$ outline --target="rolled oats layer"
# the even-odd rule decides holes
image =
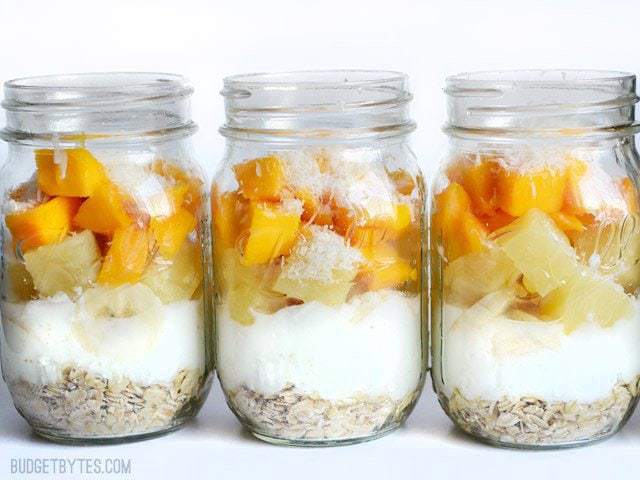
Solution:
[[[542,446],[595,440],[609,435],[616,431],[631,411],[630,407],[636,402],[640,384],[640,376],[631,383],[618,382],[606,398],[590,403],[568,402],[548,402],[543,399],[531,397],[506,398],[496,401],[466,399],[456,388],[450,398],[440,395],[439,399],[445,410],[458,426],[466,432],[493,442],[521,445]]]
[[[234,412],[256,432],[270,437],[296,441],[336,441],[374,435],[396,426],[408,413],[417,399],[418,393],[412,392],[399,401],[386,396],[371,396],[363,395],[343,400],[333,401],[300,392],[294,385],[289,384],[277,393],[270,395],[265,395],[245,387],[229,392],[228,401]]]
[[[11,382],[10,388],[16,408],[37,430],[80,438],[103,437],[150,433],[163,430],[181,424],[183,418],[188,418],[191,409],[197,410],[204,397],[202,372],[195,370],[182,370],[168,383],[144,385],[124,379],[116,381],[91,374],[83,370],[66,367],[61,381],[54,384],[38,385],[22,380]]]

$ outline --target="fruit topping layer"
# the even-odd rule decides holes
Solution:
[[[5,246],[7,265],[8,283],[5,298],[17,302],[64,293],[75,299],[89,288],[112,288],[139,283],[145,284],[165,303],[193,298],[202,280],[200,241],[197,227],[202,188],[201,180],[171,163],[161,160],[141,165],[134,159],[123,158],[119,164],[103,163],[85,148],[45,149],[35,151],[36,174],[33,179],[9,192],[8,204],[18,206],[4,216],[11,237],[10,243]],[[123,183],[120,178],[135,178],[136,185]]]
[[[500,157],[487,155],[471,155],[459,158],[446,172],[447,186],[435,195],[432,226],[435,261],[442,264],[445,302],[469,307],[490,293],[503,290],[511,296],[509,317],[521,320],[560,321],[568,335],[590,319],[605,328],[633,314],[633,297],[640,283],[640,221],[637,190],[628,177],[613,178],[597,166],[569,155],[561,162],[532,171],[522,172],[510,169]]]
[[[288,306],[317,301],[327,305],[337,305],[347,302],[351,296],[373,290],[392,289],[416,293],[419,289],[421,222],[420,193],[417,179],[403,169],[386,170],[380,163],[359,163],[343,160],[324,151],[302,151],[273,154],[245,161],[232,167],[237,186],[226,190],[214,183],[212,196],[214,256],[218,292],[222,302],[228,303],[233,319],[248,326],[253,323],[253,311],[271,313]]]

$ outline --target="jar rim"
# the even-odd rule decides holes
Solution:
[[[2,104],[5,110],[18,111],[31,111],[52,108],[76,108],[128,104],[135,102],[158,101],[164,99],[173,99],[191,95],[193,90],[186,78],[177,74],[153,72],[122,72],[97,72],[47,75],[16,78],[4,83],[5,99]]]
[[[504,70],[492,70],[463,72],[447,76],[445,80],[447,86],[454,85],[460,85],[468,83],[492,85],[496,84],[513,83],[533,85],[564,85],[627,81],[635,79],[635,74],[629,72],[613,70],[585,69],[508,69]]]
[[[327,70],[302,70],[296,71],[262,72],[234,75],[225,77],[223,81],[225,87],[240,87],[244,86],[259,87],[301,87],[328,86],[351,87],[355,88],[377,84],[384,84],[407,81],[408,77],[406,73],[390,70],[346,69],[329,69]]]

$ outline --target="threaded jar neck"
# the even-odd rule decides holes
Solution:
[[[504,71],[464,73],[447,78],[445,91],[448,101],[448,120],[444,131],[454,136],[478,135],[483,136],[524,137],[528,136],[561,137],[626,134],[635,128],[635,105],[638,101],[635,74],[611,71],[568,70],[518,70]]]
[[[17,79],[4,83],[4,98],[2,105],[6,113],[6,125],[0,134],[7,142],[34,143],[57,141],[64,143],[66,138],[77,138],[80,133],[87,140],[104,142],[145,141],[173,136],[183,136],[193,133],[195,126],[191,119],[190,99],[193,90],[184,77],[171,74],[114,72],[43,76]]]
[[[224,136],[238,139],[283,142],[293,141],[318,142],[352,140],[375,137],[388,137],[407,134],[416,127],[409,114],[409,104],[412,98],[408,84],[408,77],[401,73],[384,71],[350,70],[247,74],[225,78],[222,93],[225,100],[226,123],[220,130]]]

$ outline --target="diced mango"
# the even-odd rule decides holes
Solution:
[[[434,240],[441,242],[447,260],[452,261],[461,256],[483,250],[487,233],[487,228],[470,210],[471,205],[469,196],[460,184],[453,182],[435,197],[435,210],[432,221],[434,236]]]
[[[492,215],[497,208],[496,183],[497,185],[497,164],[490,161],[484,161],[480,163],[464,166],[462,170],[459,174],[460,179],[459,181],[471,199],[471,207],[474,214],[479,215]]]
[[[37,178],[38,187],[45,193],[52,196],[87,197],[92,195],[108,180],[103,165],[86,149],[80,148],[61,150],[57,155],[66,156],[66,162],[61,165],[54,163],[55,154],[54,150],[48,149],[36,150]],[[66,168],[63,172],[60,168]]]
[[[508,225],[516,219],[516,218],[500,210],[496,210],[492,215],[480,217],[481,222],[486,226],[489,232],[492,232]]]
[[[628,210],[627,214],[635,214],[640,212],[640,209],[638,197],[638,191],[633,182],[630,178],[626,177],[620,180],[620,188],[623,196],[627,205]]]
[[[549,216],[540,210],[534,208],[505,228],[495,233],[496,241],[503,251],[513,262],[516,267],[525,277],[528,287],[542,296],[563,285],[577,274],[577,261],[576,254],[564,233],[560,230]]]
[[[164,160],[156,160],[151,167],[153,172],[169,180],[175,187],[182,188],[187,187],[181,205],[192,213],[195,214],[201,206],[203,190],[203,183],[201,179],[193,175],[174,164]]]
[[[239,191],[245,198],[260,201],[277,201],[281,198],[281,194],[285,184],[285,176],[283,166],[281,160],[275,155],[268,156],[244,162],[233,167],[234,172],[239,185]]]
[[[77,212],[81,202],[80,198],[62,197],[57,197],[49,201],[27,210],[20,212],[6,215],[6,223],[13,236],[14,244],[18,244],[23,252],[41,246],[59,242],[68,234],[71,229],[73,217]]]
[[[355,219],[351,212],[346,212],[343,210],[338,210],[337,217],[342,219],[335,221],[341,227],[336,229],[349,240],[351,245],[361,248],[368,248],[379,244],[385,241],[395,239],[411,224],[412,218],[412,213],[411,206],[406,203],[398,203],[393,206],[391,215],[387,215],[368,218],[363,220]]]
[[[402,169],[400,169],[393,171],[387,171],[388,175],[395,187],[396,191],[402,195],[411,195],[416,186],[416,183],[413,177],[406,171]]]
[[[633,313],[633,302],[620,286],[608,279],[596,276],[585,270],[571,279],[571,281],[559,287],[543,298],[540,307],[541,314],[563,322],[565,333],[569,334],[575,330],[591,317],[603,328],[613,325],[617,320],[628,317]]]
[[[583,202],[580,182],[589,169],[588,164],[569,156],[568,161],[568,166],[566,170],[566,184],[563,202],[562,210],[566,213],[573,215],[582,215],[589,213]]]
[[[310,191],[303,189],[299,189],[295,192],[294,197],[303,203],[303,209],[302,220],[305,222],[312,223],[318,225],[332,225],[333,221],[333,211],[330,200],[326,198],[316,198]]]
[[[364,284],[368,290],[377,290],[396,287],[400,286],[408,281],[417,279],[417,272],[406,260],[401,258],[397,250],[391,244],[380,244],[375,246],[362,249],[363,254],[367,261],[365,265],[358,276],[359,281]]]
[[[546,213],[558,212],[562,207],[565,194],[565,187],[567,183],[567,177],[564,171],[545,169],[535,173],[525,174],[499,169],[497,176],[497,199],[498,205],[502,210],[510,215],[517,217],[524,215],[527,211],[536,208]]]
[[[132,219],[127,212],[125,208],[125,198],[115,185],[107,183],[97,190],[93,195],[83,202],[81,206],[73,220],[75,225],[80,228],[85,229],[108,236],[113,235],[115,231],[132,223]]]
[[[98,283],[114,286],[118,286],[127,283],[135,283],[140,280],[146,267],[149,254],[150,237],[148,231],[134,224],[119,228],[115,232],[100,272],[98,276]]]
[[[145,212],[152,216],[169,216],[177,212],[184,205],[189,189],[188,185],[184,183],[179,183],[169,187],[145,200]]]
[[[242,226],[246,221],[245,217],[248,213],[248,202],[241,195],[236,192],[227,192],[220,194],[215,186],[211,197],[212,207],[213,227],[214,231],[213,240],[216,250],[231,248],[235,247],[238,236]]]
[[[249,227],[248,236],[243,251],[243,263],[248,266],[267,263],[273,259],[288,254],[296,239],[300,222],[300,217],[298,213],[289,211],[277,204],[251,202],[249,209]]]
[[[173,258],[180,249],[190,232],[192,232],[196,226],[196,219],[194,215],[184,208],[180,208],[175,214],[167,217],[155,217],[150,220],[150,229],[155,239],[158,250],[161,256],[167,259]]]
[[[551,217],[559,228],[566,234],[570,236],[575,232],[580,232],[585,230],[586,228],[582,222],[577,216],[560,211],[550,214]]]

